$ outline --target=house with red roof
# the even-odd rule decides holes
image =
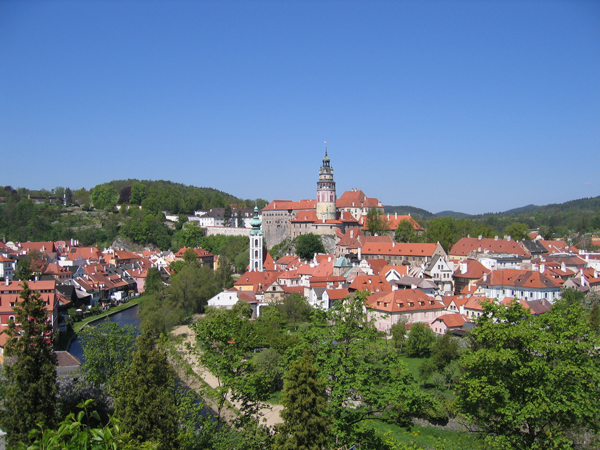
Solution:
[[[391,291],[371,293],[367,299],[367,317],[372,320],[379,331],[384,331],[389,333],[392,326],[400,321],[410,324],[419,322],[429,325],[438,317],[445,313],[445,305],[442,303],[428,296],[418,289],[408,289]]]
[[[389,265],[409,265],[417,266],[426,265],[437,255],[447,258],[446,253],[443,248],[439,243],[400,243],[392,242],[391,244],[366,242],[360,249],[359,257],[374,259],[384,258]]]
[[[203,265],[207,265],[214,269],[215,255],[208,251],[201,248],[194,248],[190,250],[193,250],[197,256],[199,262]],[[188,249],[187,247],[183,247],[177,251],[174,255],[176,259],[180,261],[183,260],[184,254]]]
[[[474,258],[480,255],[484,255],[490,253],[499,255],[501,254],[521,256],[526,257],[530,256],[529,252],[509,236],[500,240],[497,235],[495,238],[484,238],[480,236],[478,238],[464,237],[454,244],[449,253],[450,259],[459,260],[468,257]]]
[[[14,305],[23,301],[20,296],[24,289],[22,281],[11,281],[5,280],[0,286],[0,332],[8,328],[9,321],[15,321]],[[44,308],[48,313],[48,319],[52,325],[53,335],[58,329],[58,311],[59,303],[56,299],[56,280],[42,280],[40,281],[31,281],[27,282],[29,289],[40,295],[41,299],[44,303]],[[5,333],[0,333],[0,358],[3,358],[3,350],[8,337]]]
[[[49,263],[44,270],[42,274],[50,276],[58,282],[62,284],[72,279],[72,272],[66,268],[61,266],[56,263]]]
[[[482,278],[485,273],[490,273],[490,270],[477,260],[468,258],[470,259],[464,259],[459,262],[456,269],[453,274],[454,286],[454,294],[456,295],[468,292],[470,293],[475,291],[469,288],[473,287],[477,288],[475,282]],[[462,292],[466,289],[466,292]]]
[[[462,314],[458,313],[453,313],[449,314],[444,314],[437,318],[431,323],[430,328],[438,335],[443,335],[450,331],[454,331],[463,330],[466,324],[471,323],[471,320],[466,316]]]
[[[259,302],[254,295],[254,293],[245,291],[240,291],[235,288],[231,288],[222,292],[221,292],[208,300],[208,306],[212,307],[228,309],[232,309],[234,305],[240,301],[248,303],[252,310],[252,314],[251,318],[254,319],[258,317],[260,312],[259,306]]]
[[[562,284],[562,280],[553,279],[538,271],[507,269],[503,269],[484,274],[481,280],[475,282],[484,292],[485,298],[495,299],[500,301],[507,297],[514,297],[526,300],[545,300],[551,303],[560,298],[560,291]]]
[[[0,278],[3,280],[12,280],[15,268],[15,263],[13,259],[4,256],[0,253]]]

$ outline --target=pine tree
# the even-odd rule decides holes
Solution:
[[[318,369],[313,363],[313,357],[305,353],[300,359],[291,364],[290,368],[286,374],[286,382],[282,397],[282,403],[285,409],[280,413],[285,422],[279,429],[279,433],[276,437],[274,449],[279,450],[320,450],[328,447],[331,426],[329,421],[323,414],[326,408],[325,389],[323,382],[318,379]]]
[[[10,321],[6,332],[9,337],[5,349],[5,355],[7,359],[6,372],[8,384],[4,406],[6,410],[2,417],[1,426],[8,435],[8,442],[11,447],[21,441],[28,442],[28,432],[41,424],[46,427],[51,426],[54,416],[56,386],[56,357],[52,349],[50,340],[52,328],[48,320],[48,315],[44,308],[44,303],[39,294],[32,291],[25,281],[20,296],[22,301],[16,303],[13,309],[15,313],[15,321]]]
[[[595,332],[597,335],[600,331],[600,306],[598,303],[594,303],[594,304],[591,309],[589,317],[590,327],[594,333]]]
[[[129,369],[120,373],[114,388],[115,404],[115,415],[121,422],[123,428],[130,434],[133,444],[148,441],[152,441],[158,443],[158,449],[174,449],[178,447],[177,437],[178,431],[178,415],[173,393],[174,383],[173,376],[166,355],[156,347],[155,339],[146,330],[137,340],[138,349],[134,354],[132,363]]]

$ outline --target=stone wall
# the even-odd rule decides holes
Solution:
[[[217,226],[213,227],[204,227],[206,236],[218,235],[233,236],[249,236],[251,229],[249,228],[227,227],[221,226]]]

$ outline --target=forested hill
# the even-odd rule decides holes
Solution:
[[[188,245],[195,244],[182,235],[182,225],[195,210],[236,205],[241,207],[264,206],[267,202],[261,199],[245,200],[215,189],[194,187],[168,181],[158,181],[129,179],[113,181],[98,185],[90,190],[84,189],[72,190],[68,187],[57,187],[51,190],[34,191],[23,188],[15,189],[10,186],[0,187],[0,236],[13,241],[55,241],[75,238],[85,245],[109,246],[117,236],[125,238],[136,244],[157,246],[163,249],[180,246],[181,241]],[[162,211],[182,215],[174,230],[165,221]],[[134,205],[117,210],[116,205]],[[64,197],[66,204],[61,204]]]

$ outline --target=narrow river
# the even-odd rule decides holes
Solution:
[[[117,323],[121,328],[125,325],[131,325],[139,329],[140,323],[138,316],[139,307],[136,304],[134,307],[121,311],[102,320],[108,320]],[[80,339],[78,336],[70,345],[69,352],[76,357],[83,363],[84,361],[84,357]],[[87,325],[88,326],[95,326],[102,321],[98,321]]]

